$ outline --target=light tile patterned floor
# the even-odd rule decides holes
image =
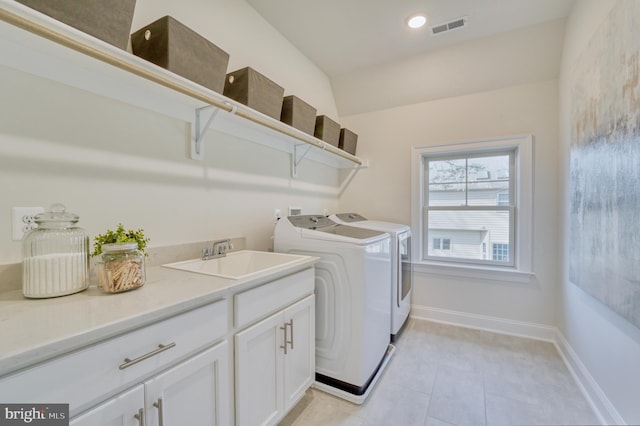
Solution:
[[[397,350],[387,370],[365,404],[358,406],[312,388],[279,426],[369,425],[376,426],[418,426],[547,425],[580,425],[599,424],[598,419],[581,393],[554,346],[550,343],[411,319],[396,344]]]

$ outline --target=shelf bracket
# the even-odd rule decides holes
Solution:
[[[292,177],[297,179],[298,175],[298,167],[299,165],[309,152],[313,145],[303,144],[297,144],[293,146],[293,151],[291,163],[292,165]],[[303,150],[302,148],[307,148]]]
[[[195,109],[195,120],[192,135],[193,133],[191,148],[191,158],[197,160],[202,160],[204,156],[203,142],[204,136],[210,127],[214,119],[220,110],[211,105],[201,107]],[[204,111],[209,109],[214,108],[210,115],[204,124],[202,122]]]

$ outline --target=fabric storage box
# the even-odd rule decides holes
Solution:
[[[17,0],[18,2],[36,10],[66,24],[124,50],[127,49],[136,0],[83,0],[82,2],[66,0]]]
[[[316,117],[314,136],[326,142],[338,147],[339,143],[340,131],[340,124],[334,121],[325,115],[321,115]]]
[[[340,131],[339,143],[338,147],[349,153],[355,156],[358,135],[349,130],[343,127]]]
[[[293,95],[284,98],[283,101],[280,120],[285,123],[295,128],[311,135],[314,135],[315,125],[316,109],[299,98]]]
[[[277,120],[280,120],[283,100],[284,88],[274,82],[258,72],[249,67],[246,67],[227,74],[224,87],[224,95],[228,97],[252,108]]]
[[[224,51],[205,38],[170,16],[165,16],[131,34],[131,40],[133,53],[138,56],[216,92],[222,93],[229,59],[229,55]]]

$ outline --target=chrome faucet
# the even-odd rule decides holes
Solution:
[[[229,238],[225,239],[217,240],[212,243],[211,249],[207,247],[203,249],[202,260],[206,260],[218,258],[226,256],[226,251],[234,248],[233,244]]]

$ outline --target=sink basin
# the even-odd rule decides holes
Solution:
[[[229,253],[224,257],[206,260],[198,259],[194,259],[162,265],[164,267],[220,277],[232,279],[240,279],[272,270],[284,266],[296,263],[307,258],[305,256],[279,253],[245,250]]]

